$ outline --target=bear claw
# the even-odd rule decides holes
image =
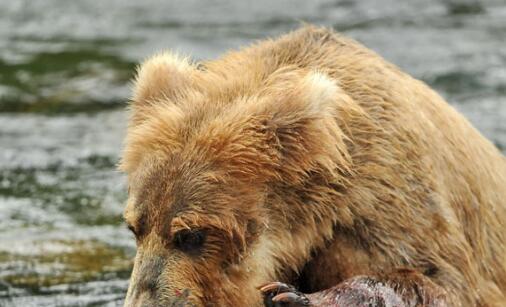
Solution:
[[[298,291],[292,286],[284,283],[278,282],[272,282],[259,287],[259,290],[263,293],[265,306],[270,307],[284,306],[297,307],[302,307],[309,306],[309,301],[307,297],[302,293]]]
[[[296,291],[294,287],[290,285],[284,284],[286,283],[276,282],[272,282],[263,285],[259,287],[259,290],[263,292],[271,292],[272,290],[276,290],[279,292],[277,293],[292,291]]]

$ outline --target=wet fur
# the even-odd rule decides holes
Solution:
[[[189,60],[169,53],[157,55],[140,66],[131,106],[131,116],[121,168],[129,174],[130,195],[124,218],[143,232],[138,238],[138,253],[127,301],[147,300],[164,302],[182,289],[190,289],[193,303],[220,306],[249,306],[261,304],[261,297],[255,287],[272,280],[299,282],[312,291],[324,289],[357,275],[379,273],[406,266],[427,274],[434,283],[446,289],[450,306],[506,306],[506,278],[506,161],[499,151],[438,95],[423,83],[412,78],[356,42],[326,29],[308,26],[275,40],[267,40],[198,66]],[[202,255],[192,258],[173,249],[171,238],[179,228],[207,228],[208,239]],[[138,285],[149,272],[150,259],[161,259],[163,268],[150,276],[153,292],[147,297]]]

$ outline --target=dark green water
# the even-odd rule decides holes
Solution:
[[[0,306],[121,306],[135,249],[134,241],[122,223],[121,214],[125,197],[125,178],[115,170],[126,124],[126,115],[123,109],[129,93],[130,79],[137,62],[157,51],[169,48],[193,55],[195,59],[211,58],[225,51],[264,37],[276,35],[294,28],[302,21],[330,26],[362,42],[416,77],[428,82],[469,118],[478,129],[504,151],[506,147],[506,2],[502,0],[477,1],[395,0],[329,1],[283,0],[235,1],[231,0],[197,1],[48,0],[0,1]]]

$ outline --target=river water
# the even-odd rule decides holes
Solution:
[[[408,1],[388,0],[337,1],[317,0],[262,0],[250,1],[216,0],[203,1],[189,0],[174,1],[158,0],[133,1],[117,0],[102,1],[88,0],[0,1],[0,306],[116,306],[122,303],[135,249],[134,240],[122,223],[121,215],[125,194],[125,177],[115,170],[126,126],[125,102],[129,94],[130,78],[137,62],[157,51],[170,48],[202,60],[212,58],[229,49],[294,29],[303,21],[332,27],[362,42],[419,79],[426,81],[469,118],[478,129],[504,151],[506,147],[506,0],[412,0]]]

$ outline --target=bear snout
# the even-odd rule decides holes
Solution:
[[[124,306],[126,307],[141,306],[157,306],[158,302],[159,279],[164,267],[164,260],[160,257],[156,256],[154,257],[142,257],[135,263],[133,272],[131,277],[128,291]]]

